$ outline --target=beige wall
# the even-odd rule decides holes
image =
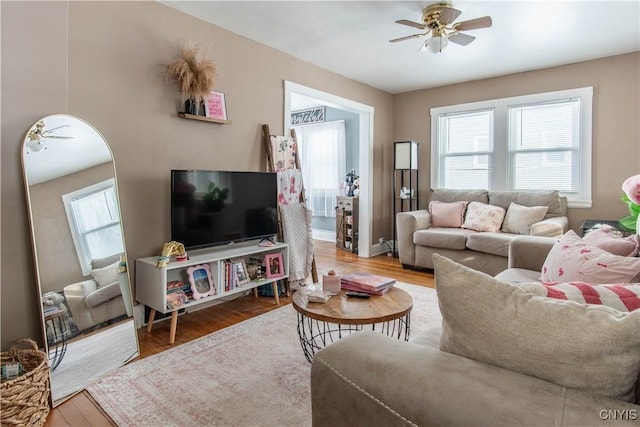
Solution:
[[[29,336],[40,340],[39,313],[20,164],[20,146],[28,128],[39,118],[59,112],[78,116],[95,126],[111,145],[116,164],[129,262],[141,257],[157,255],[163,242],[169,239],[169,169],[174,168],[264,170],[265,158],[260,140],[261,124],[268,123],[273,133],[283,134],[283,80],[288,80],[375,107],[372,192],[374,196],[372,241],[391,236],[390,189],[393,141],[410,139],[421,141],[421,188],[428,188],[429,166],[429,107],[580,86],[594,86],[594,209],[571,211],[572,226],[576,227],[584,217],[620,217],[625,211],[618,201],[622,179],[640,170],[638,119],[638,54],[393,96],[328,72],[154,2],[0,2],[2,36],[1,199],[1,343],[4,350],[18,338]],[[217,89],[225,93],[231,126],[182,120],[175,117],[180,101],[179,93],[163,79],[163,66],[176,58],[180,41],[196,41],[210,46],[209,56],[219,67]]]
[[[65,113],[80,117],[95,126],[109,143],[115,158],[129,261],[158,254],[163,242],[170,239],[169,169],[192,168],[234,170],[264,170],[266,162],[261,143],[261,124],[268,123],[273,133],[283,134],[284,79],[374,107],[374,212],[387,212],[385,195],[390,192],[384,171],[389,170],[391,163],[381,154],[392,137],[392,95],[328,72],[154,2],[4,2],[0,3],[2,24],[2,73],[1,164],[2,205],[1,336],[3,349],[8,348],[16,339],[27,336],[41,340],[36,288],[19,155],[22,141],[29,126],[41,117],[56,113]],[[231,126],[178,119],[176,115],[181,100],[178,91],[163,79],[163,66],[177,57],[181,40],[201,42],[220,70],[216,89],[225,92]],[[386,217],[375,216],[372,238],[376,240],[390,220],[390,211]]]
[[[430,185],[430,108],[505,97],[591,86],[594,88],[593,103],[592,178],[592,209],[569,209],[570,227],[577,230],[585,219],[616,219],[627,214],[626,206],[619,200],[622,193],[621,184],[629,176],[640,173],[640,53],[635,53],[495,78],[400,94],[394,97],[394,140],[415,140],[421,142],[420,164],[421,188],[425,197]]]

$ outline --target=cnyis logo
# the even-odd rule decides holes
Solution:
[[[607,421],[624,421],[622,420],[630,421],[639,420],[638,410],[634,409],[614,410],[608,410],[604,409],[599,412],[600,419]]]

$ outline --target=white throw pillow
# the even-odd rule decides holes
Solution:
[[[119,261],[105,267],[91,270],[91,275],[97,284],[98,288],[108,285],[114,282],[118,281],[118,271]]]
[[[505,214],[505,209],[499,206],[491,205],[478,202],[469,202],[465,219],[462,228],[470,229],[478,231],[487,231],[492,232],[499,231]]]
[[[561,282],[580,281],[590,283],[631,283],[640,273],[640,258],[634,257],[627,257],[614,255],[602,249],[586,244],[574,231],[570,230],[554,244],[544,263],[540,280],[547,282]]]
[[[507,210],[502,229],[503,232],[525,235],[529,235],[531,225],[540,221],[544,218],[548,210],[548,206],[534,206],[530,207],[511,202]]]

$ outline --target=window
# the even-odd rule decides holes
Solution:
[[[568,197],[570,207],[591,207],[591,131],[592,87],[508,98],[431,109],[432,139],[432,187],[458,189],[527,190],[553,189]]]
[[[91,260],[98,259],[120,253],[124,251],[115,183],[114,179],[110,179],[103,182],[63,195],[62,197],[74,243],[83,274],[88,275],[91,270]]]
[[[295,127],[299,149],[301,166],[308,208],[312,211],[313,216],[335,217],[335,208],[336,198],[340,192],[340,188],[346,174],[345,147],[345,124],[343,120]]]

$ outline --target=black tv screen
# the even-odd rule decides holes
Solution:
[[[277,216],[277,182],[275,173],[192,170],[171,170],[171,238],[191,249],[217,245],[240,241],[270,237],[278,233]]]

